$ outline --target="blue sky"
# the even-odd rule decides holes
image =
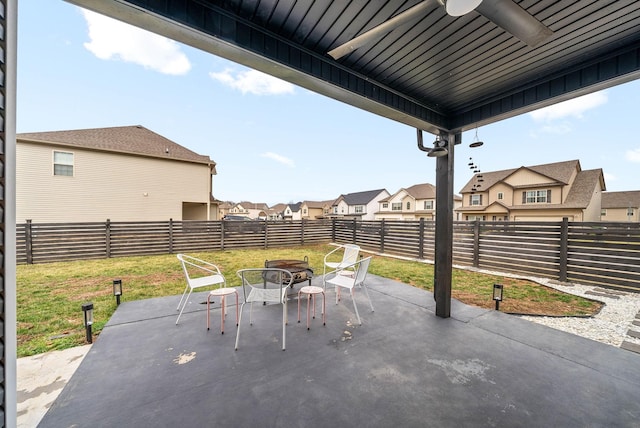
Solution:
[[[274,203],[336,199],[340,194],[385,188],[391,193],[418,183],[435,183],[435,161],[417,149],[414,128],[385,119],[289,84],[212,55],[83,10],[60,0],[19,0],[17,133],[135,125],[141,125],[217,162],[218,175],[214,179],[214,196],[224,200]],[[607,191],[640,190],[640,139],[637,131],[638,109],[636,96],[640,96],[640,81],[633,82],[531,113],[479,128],[476,133],[485,146],[473,150],[467,145],[475,139],[475,130],[463,134],[463,144],[456,147],[455,193],[473,176],[466,166],[470,157],[485,172],[575,159],[579,159],[583,170],[603,168]],[[432,137],[425,133],[426,143]]]

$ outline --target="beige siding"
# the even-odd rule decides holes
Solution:
[[[20,142],[17,147],[17,222],[23,222],[28,219],[38,222],[61,222],[104,221],[108,218],[114,221],[133,221],[182,219],[184,202],[208,204],[210,195],[211,177],[209,167],[203,164],[175,161],[80,149],[59,149],[74,153],[74,177],[53,176],[52,160],[54,147],[50,146]]]
[[[512,176],[506,178],[504,182],[514,187],[533,186],[537,186],[541,184],[549,183],[550,184],[555,182],[555,181],[547,177],[541,175],[530,170],[525,169],[521,169],[513,174]]]
[[[636,222],[640,221],[640,208],[633,208],[633,216],[628,216],[628,208],[606,208],[606,215],[601,216],[601,220],[607,222],[611,221],[614,222],[620,221],[623,222],[631,221],[632,222]]]
[[[593,222],[600,221],[602,191],[599,187],[594,191],[592,195],[591,200],[588,205],[584,211],[584,216],[583,221],[588,222]]]
[[[490,197],[489,203],[495,202],[499,202],[505,205],[510,206],[515,205],[514,195],[514,191],[511,187],[506,185],[503,183],[497,183],[489,189]],[[501,200],[498,199],[498,193],[503,193],[503,199]]]

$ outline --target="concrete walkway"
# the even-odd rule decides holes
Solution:
[[[19,358],[17,362],[17,428],[31,428],[36,427],[74,373],[90,349],[92,345],[84,345],[60,351],[55,351],[36,355],[31,357]]]

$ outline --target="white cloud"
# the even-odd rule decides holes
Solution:
[[[293,160],[289,158],[283,156],[272,152],[268,152],[261,154],[261,156],[270,159],[274,160],[277,162],[281,163],[290,167],[294,167],[295,165]]]
[[[250,70],[239,72],[235,72],[229,68],[221,72],[213,72],[209,73],[210,77],[234,89],[240,90],[244,94],[249,93],[257,95],[271,95],[290,94],[294,93],[294,85],[277,78],[255,70]]]
[[[164,74],[175,75],[185,74],[191,69],[191,65],[186,55],[181,51],[178,43],[172,40],[113,19],[84,9],[83,14],[87,22],[90,41],[84,44],[85,48],[102,60],[116,59],[137,64]]]
[[[607,103],[608,97],[606,91],[600,91],[553,105],[529,113],[532,118],[536,121],[542,121],[547,122],[568,117],[571,117],[580,119],[585,111],[592,109]]]
[[[625,157],[628,161],[640,163],[640,148],[635,148],[637,149],[629,150],[625,153]]]

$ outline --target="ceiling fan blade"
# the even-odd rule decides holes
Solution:
[[[425,12],[432,4],[435,0],[426,0],[402,12],[381,24],[365,32],[346,43],[328,52],[329,55],[335,59],[338,59],[348,54],[362,46],[375,40],[385,35],[397,27],[419,17],[424,16]]]
[[[514,36],[532,47],[536,46],[546,39],[553,35],[552,31],[512,0],[483,0],[481,4],[477,6],[475,10]]]

